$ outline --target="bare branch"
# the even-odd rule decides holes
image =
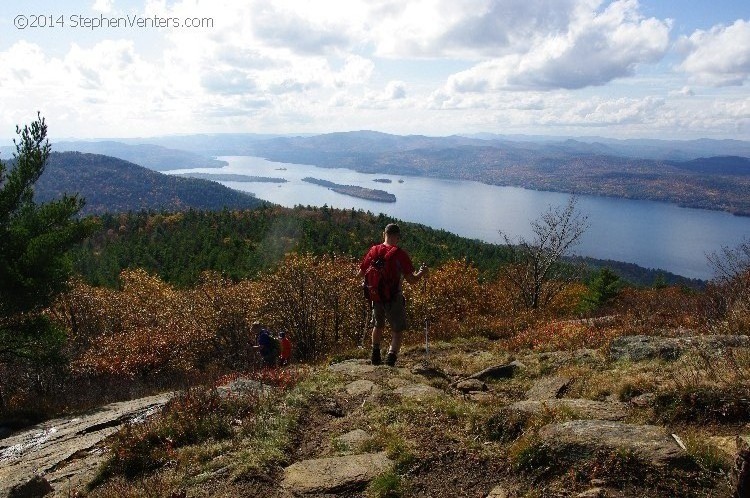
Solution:
[[[500,232],[511,253],[511,263],[501,270],[509,280],[511,285],[517,290],[524,305],[531,308],[535,308],[548,304],[565,286],[571,278],[561,267],[560,262],[580,240],[588,227],[588,218],[576,209],[577,197],[571,196],[565,206],[550,207],[537,219],[531,222],[534,239],[530,242],[521,237],[514,243],[507,234]]]

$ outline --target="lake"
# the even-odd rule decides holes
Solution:
[[[165,173],[203,172],[208,173],[230,173],[283,178],[288,182],[283,184],[225,181],[219,182],[234,189],[255,193],[256,197],[287,207],[303,205],[361,209],[445,230],[466,237],[496,243],[502,242],[501,230],[515,240],[519,236],[530,237],[530,223],[550,206],[565,205],[569,194],[487,185],[477,182],[382,174],[365,174],[346,169],[332,169],[306,165],[273,162],[250,156],[219,157],[230,164],[222,168],[202,168],[173,170]],[[718,250],[723,246],[735,247],[750,235],[750,217],[739,217],[723,212],[684,208],[669,203],[590,196],[580,196],[577,209],[588,215],[590,226],[574,252],[579,255],[634,263],[647,268],[658,268],[691,278],[710,279],[712,275],[705,255]],[[396,203],[385,203],[350,197],[301,180],[305,177],[313,177],[338,183],[385,190],[396,195]],[[390,184],[374,182],[377,177],[393,180]]]

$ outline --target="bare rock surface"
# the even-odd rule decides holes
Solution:
[[[345,386],[345,389],[348,394],[354,396],[358,396],[377,392],[377,387],[375,383],[369,380],[363,379],[353,381]]]
[[[352,359],[329,365],[328,369],[333,372],[343,374],[352,377],[357,377],[374,372],[377,367],[370,364],[368,360],[360,359]]]
[[[492,366],[484,369],[469,376],[467,379],[477,379],[481,380],[494,379],[508,379],[513,377],[520,371],[525,369],[527,366],[520,361],[517,360],[504,364]]]
[[[598,451],[630,451],[643,462],[658,467],[665,466],[682,467],[692,462],[687,454],[676,442],[665,428],[659,426],[626,424],[614,421],[592,420],[575,420],[566,422],[549,424],[539,431],[540,440],[559,458],[570,461],[588,457]]]
[[[84,415],[54,419],[0,440],[0,498],[10,496],[11,489],[17,489],[29,482],[36,476],[44,478],[57,490],[63,484],[67,486],[69,476],[75,475],[77,479],[84,479],[94,471],[101,460],[101,455],[93,450],[100,442],[117,431],[126,422],[143,420],[161,408],[172,396],[168,393],[124,402],[112,403]],[[71,473],[71,468],[77,470]]]
[[[325,458],[297,462],[284,469],[282,487],[293,494],[338,494],[362,490],[375,477],[393,468],[394,462],[387,458],[385,452]]]
[[[546,400],[560,397],[570,385],[572,381],[572,378],[561,376],[554,376],[538,379],[532,387],[526,394],[527,399],[532,400]]]
[[[476,392],[480,392],[487,391],[488,387],[485,383],[477,379],[469,379],[460,381],[455,385],[456,389],[460,391],[465,393]]]
[[[429,379],[450,379],[449,375],[441,369],[427,363],[423,361],[423,363],[416,365],[412,367],[411,372],[413,375],[417,375],[425,377]]]
[[[614,421],[622,420],[627,416],[628,410],[628,404],[619,402],[602,402],[583,399],[572,399],[565,398],[561,399],[535,400],[529,400],[517,402],[505,407],[510,410],[514,410],[530,414],[539,414],[549,410],[553,411],[564,410],[571,413],[575,418]]]
[[[485,498],[510,498],[510,494],[504,486],[498,485],[493,488],[488,494]]]
[[[356,429],[336,438],[337,442],[345,447],[347,452],[354,453],[365,443],[371,439],[371,437],[369,433],[362,429]]]
[[[710,354],[714,354],[724,349],[732,347],[750,347],[750,337],[746,335],[713,335],[670,337],[637,335],[619,337],[612,341],[609,350],[610,359],[619,360],[641,361],[656,358],[670,360],[676,359],[687,351],[700,349]]]
[[[436,396],[443,394],[441,390],[431,386],[423,384],[412,384],[397,388],[394,392],[405,398],[412,398],[417,399],[425,397]]]

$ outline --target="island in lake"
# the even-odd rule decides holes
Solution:
[[[326,187],[338,193],[364,199],[382,202],[396,202],[396,196],[388,192],[382,190],[372,189],[356,186],[338,184],[328,181],[309,177],[305,177],[303,181]]]
[[[217,181],[253,182],[278,183],[285,183],[288,181],[282,178],[266,177],[254,176],[238,174],[205,173],[194,172],[196,173],[183,173],[175,174],[175,176],[182,176]]]
[[[383,178],[373,179],[374,182],[384,183],[388,183],[388,184],[392,183],[392,180]]]

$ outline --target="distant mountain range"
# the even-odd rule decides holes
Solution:
[[[220,168],[227,165],[227,162],[215,159],[206,155],[188,151],[169,148],[159,145],[143,143],[131,144],[110,140],[102,141],[63,141],[51,143],[53,152],[59,152],[74,151],[104,155],[122,159],[156,171],[197,168]],[[1,146],[0,150],[1,158],[5,161],[11,159],[16,147],[8,146]]]
[[[227,164],[213,156],[236,155],[258,156],[274,161],[353,169],[364,173],[426,176],[450,179],[473,180],[489,184],[522,187],[532,189],[670,202],[689,207],[727,211],[750,216],[750,142],[734,140],[617,140],[602,138],[565,138],[488,135],[433,137],[418,135],[401,136],[371,131],[355,131],[317,135],[282,136],[251,134],[209,134],[129,139],[126,143],[117,141],[59,142],[53,144],[53,150],[73,149],[114,156],[155,170],[219,167]],[[10,155],[7,147],[1,149],[5,158]]]
[[[75,152],[52,152],[44,173],[35,185],[35,200],[42,202],[58,197],[63,193],[78,193],[87,201],[82,214],[95,214],[109,212],[135,211],[145,209],[176,211],[192,208],[197,209],[216,210],[226,207],[232,209],[254,208],[264,203],[251,195],[231,189],[212,181],[166,175],[120,159],[103,155]]]
[[[658,139],[615,139],[600,137],[555,137],[512,135],[500,135],[484,133],[465,136],[492,142],[528,144],[536,144],[541,147],[556,145],[572,153],[599,154],[634,158],[664,160],[674,160],[681,161],[710,156],[727,155],[750,157],[750,142],[746,141],[727,139],[664,140]]]
[[[113,141],[86,142],[78,141],[74,142],[57,142],[52,144],[53,150],[58,152],[69,151],[76,151],[110,156],[132,162],[144,167],[158,171],[193,168],[219,168],[227,165],[227,161],[222,161],[192,152],[174,149],[152,144],[129,144]]]
[[[251,155],[262,149],[287,143],[295,147],[314,148],[320,151],[371,153],[433,148],[447,149],[468,146],[501,148],[525,154],[558,155],[588,155],[592,154],[644,159],[681,161],[714,156],[733,156],[750,157],[750,141],[704,139],[686,140],[632,139],[621,140],[601,137],[564,137],[482,134],[435,137],[419,135],[395,135],[373,131],[364,130],[313,135],[309,134],[285,135],[253,134],[202,134],[117,140],[124,143],[153,144],[210,156],[235,155]]]
[[[531,189],[671,202],[682,206],[727,211],[735,214],[750,215],[750,143],[739,141],[698,140],[685,142],[636,140],[607,143],[588,143],[571,140],[556,142],[515,142],[454,136],[450,137],[398,136],[365,131],[361,132],[335,133],[310,137],[285,137],[254,141],[248,144],[251,154],[275,161],[351,169],[366,173],[424,176],[477,181],[489,184],[522,187]],[[632,157],[638,153],[671,158],[661,159]]]

